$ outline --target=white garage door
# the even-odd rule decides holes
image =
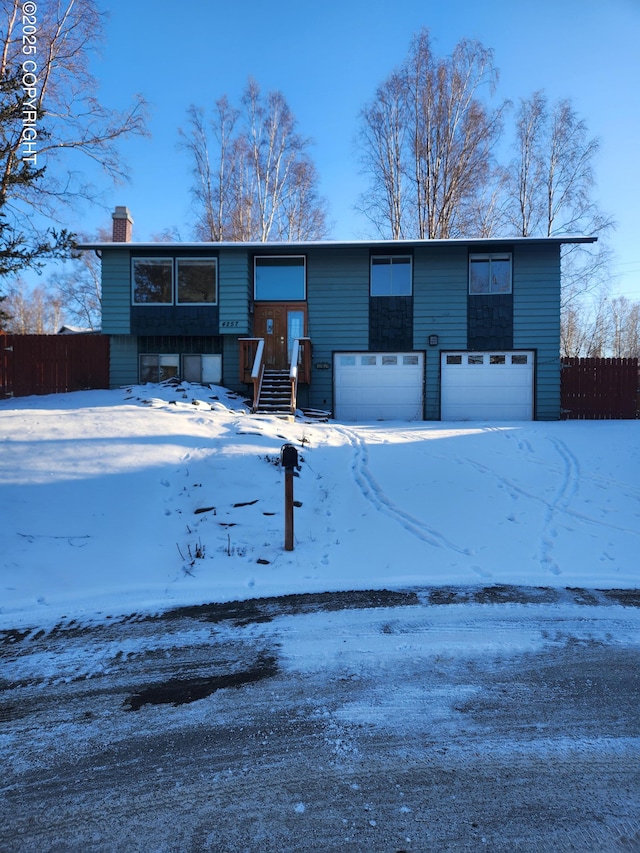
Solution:
[[[346,421],[391,420],[415,420],[423,417],[424,353],[343,353],[334,355],[335,419]]]
[[[475,353],[465,352],[453,353],[442,353],[441,370],[441,420],[533,420],[533,411],[534,352],[491,352]]]

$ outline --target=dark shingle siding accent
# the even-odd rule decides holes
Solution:
[[[413,350],[413,297],[390,296],[392,297],[371,297],[369,305],[369,350],[383,352],[408,351]]]
[[[490,349],[509,350],[513,348],[513,295],[509,294],[502,295],[468,295],[468,349],[485,351]]]
[[[133,305],[131,309],[131,333],[137,335],[209,335],[218,334],[219,328],[219,310],[217,306],[154,306],[150,305],[138,306]]]
[[[192,336],[158,335],[156,336],[144,336],[138,338],[138,353],[183,354],[222,354],[222,339],[218,336]]]

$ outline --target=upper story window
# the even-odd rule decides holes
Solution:
[[[306,265],[304,256],[259,256],[254,259],[255,281],[255,299],[263,301],[297,301],[306,299]]]
[[[212,305],[217,303],[217,262],[215,258],[132,258],[132,300],[134,305]]]
[[[469,293],[473,295],[492,294],[510,294],[512,290],[512,257],[510,253],[501,253],[497,254],[471,254],[469,260]]]
[[[133,300],[134,304],[173,304],[173,260],[167,259],[134,258],[132,262]]]
[[[371,296],[412,296],[412,269],[411,256],[372,256],[371,263],[370,292]]]
[[[177,304],[215,304],[217,300],[217,264],[215,259],[194,259],[180,258],[176,260],[177,276]]]

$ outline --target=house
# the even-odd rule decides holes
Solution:
[[[403,419],[452,420],[552,420],[560,417],[560,252],[562,244],[595,242],[593,236],[491,239],[333,241],[289,243],[132,243],[132,219],[126,207],[118,207],[113,215],[114,231],[112,243],[85,243],[81,248],[98,252],[102,260],[102,331],[110,336],[110,380],[112,387],[177,377],[196,382],[222,384],[253,398],[256,410],[289,411],[294,407],[329,411],[340,420]]]

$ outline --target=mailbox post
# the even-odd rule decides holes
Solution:
[[[296,447],[290,444],[284,444],[281,449],[281,465],[285,472],[285,550],[290,551],[294,550],[294,524],[293,517],[294,501],[293,480],[294,468],[298,467],[298,453]]]

